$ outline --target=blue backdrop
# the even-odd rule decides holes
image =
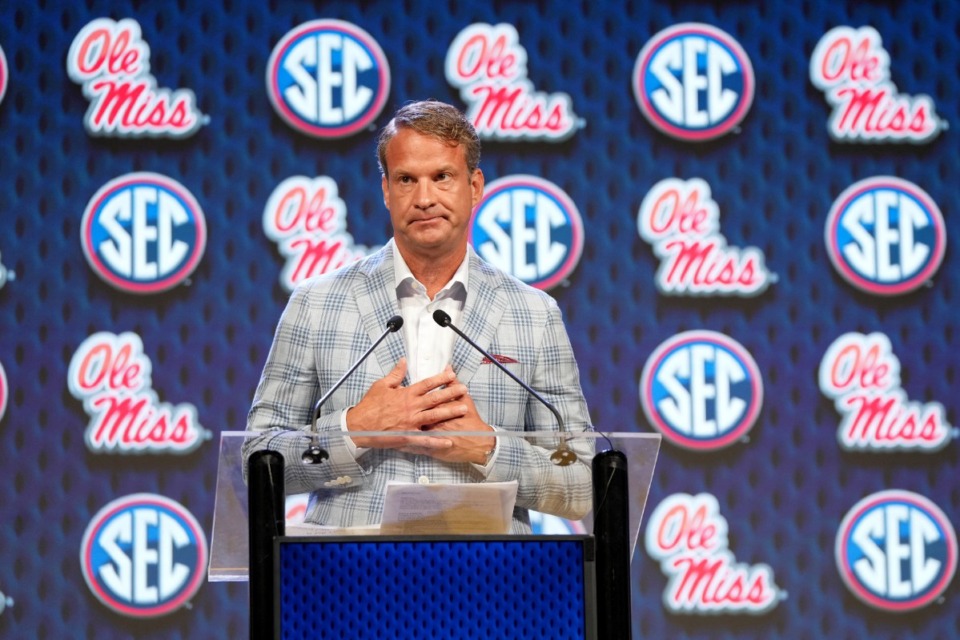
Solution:
[[[241,429],[287,292],[279,280],[286,261],[263,229],[263,209],[276,186],[292,175],[332,177],[346,208],[346,229],[359,246],[378,246],[390,236],[374,153],[375,131],[399,105],[429,96],[466,107],[443,71],[453,38],[470,24],[513,24],[527,55],[527,79],[541,93],[566,93],[583,125],[564,140],[486,141],[481,165],[488,181],[517,174],[538,176],[561,188],[577,206],[585,228],[582,258],[565,281],[549,290],[564,311],[594,423],[608,430],[650,432],[638,389],[644,364],[659,345],[682,330],[717,331],[739,342],[755,359],[764,384],[764,405],[748,438],[718,451],[697,453],[664,442],[647,511],[672,494],[713,493],[729,526],[730,549],[740,563],[769,565],[784,598],[762,616],[669,614],[661,601],[668,579],[642,549],[634,565],[633,617],[637,638],[960,638],[956,584],[923,609],[897,615],[863,605],[844,585],[833,557],[834,541],[845,513],[863,497],[889,487],[916,492],[934,502],[954,524],[960,513],[955,443],[933,453],[845,451],[837,443],[838,412],[817,386],[818,368],[828,347],[844,332],[885,333],[901,365],[901,386],[912,401],[942,403],[950,425],[957,419],[957,253],[950,247],[930,284],[908,294],[880,298],[852,287],[832,267],[823,238],[827,216],[837,195],[856,181],[879,175],[897,176],[920,187],[940,206],[949,238],[960,232],[956,211],[960,146],[951,127],[922,144],[837,142],[828,133],[829,105],[807,69],[815,46],[830,28],[871,26],[882,36],[892,79],[901,94],[931,96],[940,119],[955,124],[960,106],[960,5],[932,0],[908,3],[616,2],[254,2],[223,0],[217,3],[11,2],[0,8],[0,41],[10,77],[0,107],[0,271],[0,355],[8,399],[0,424],[0,635],[7,637],[240,637],[246,630],[246,586],[203,583],[188,605],[149,621],[122,615],[103,605],[85,583],[79,558],[84,535],[98,511],[118,497],[146,492],[166,496],[191,513],[210,537],[219,431]],[[132,172],[153,172],[172,178],[192,194],[206,217],[206,250],[188,280],[160,293],[136,295],[110,286],[90,268],[80,241],[83,210],[106,182]],[[362,27],[379,45],[389,63],[391,84],[382,113],[354,135],[324,140],[297,132],[273,109],[264,83],[268,60],[276,44],[297,25],[324,17]],[[752,63],[757,86],[753,104],[735,131],[697,143],[666,136],[642,116],[630,82],[638,53],[656,33],[684,21],[713,25],[738,41]],[[213,437],[184,454],[93,452],[83,436],[90,417],[68,383],[71,361],[83,341],[97,332],[138,334],[151,365],[151,386],[162,404],[195,406],[197,423]],[[720,209],[721,231],[730,246],[760,248],[777,280],[755,297],[663,295],[653,284],[660,261],[637,230],[637,212],[651,187],[669,177],[705,179]],[[66,72],[69,49],[83,27],[100,17],[136,20],[150,51],[150,73],[160,88],[191,90],[206,120],[183,138],[92,136],[83,125],[90,100]]]

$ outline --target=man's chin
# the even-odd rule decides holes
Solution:
[[[465,248],[467,241],[466,237],[459,238],[455,238],[448,233],[440,234],[422,233],[408,235],[405,245],[409,250],[418,254],[428,256],[443,256],[452,253],[461,251]]]

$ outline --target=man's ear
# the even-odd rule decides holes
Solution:
[[[382,178],[381,183],[383,199],[384,206],[389,210],[388,198],[389,188],[387,177],[384,175]]]
[[[478,167],[473,173],[470,180],[472,196],[472,206],[476,206],[482,198],[484,189],[485,179],[481,170]]]

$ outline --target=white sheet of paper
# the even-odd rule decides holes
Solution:
[[[386,488],[384,508],[380,530],[381,534],[407,534],[422,535],[445,534],[509,534],[518,486],[516,481],[493,483],[441,484],[424,484],[389,481]]]
[[[291,537],[335,536],[346,536],[350,535],[365,536],[375,535],[379,534],[379,525],[370,525],[350,527],[338,527],[302,522],[294,524],[287,523],[285,527],[285,535]]]

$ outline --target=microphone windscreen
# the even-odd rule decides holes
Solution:
[[[389,319],[387,323],[387,327],[390,331],[395,332],[399,330],[403,325],[404,321],[401,315],[395,315]]]
[[[436,309],[433,314],[433,318],[437,324],[443,327],[449,326],[451,322],[451,317],[444,311],[440,309]]]

